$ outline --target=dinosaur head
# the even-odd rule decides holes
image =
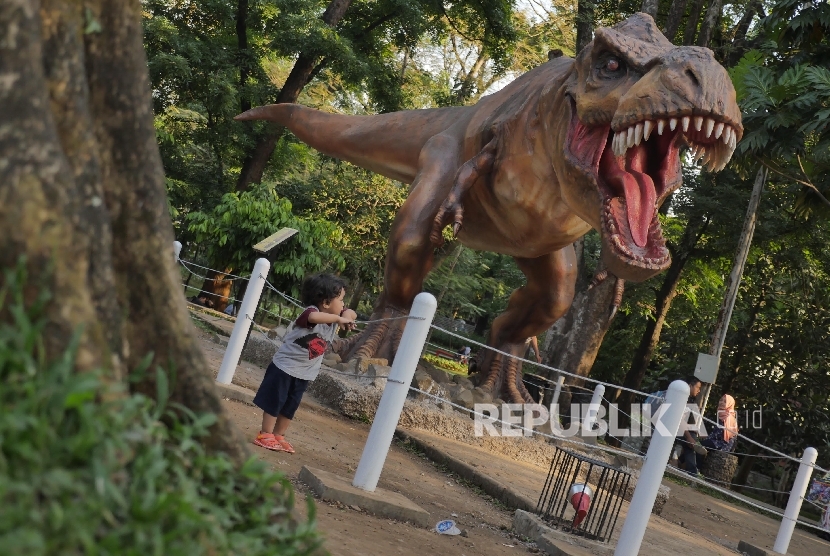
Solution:
[[[726,71],[706,48],[673,46],[658,30],[651,17],[645,14],[637,14],[611,28],[598,28],[593,42],[580,51],[565,90],[565,101],[571,104],[569,127],[560,159],[566,166],[572,183],[563,188],[563,195],[570,206],[602,234],[603,259],[611,273],[628,280],[641,281],[669,267],[670,259],[656,211],[668,196],[681,185],[680,149],[688,146],[710,171],[719,171],[727,164],[743,131],[734,89]]]

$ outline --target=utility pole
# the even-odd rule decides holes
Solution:
[[[735,256],[732,270],[727,281],[727,288],[715,328],[709,352],[716,359],[718,368],[726,335],[739,288],[745,263],[747,258],[755,227],[757,210],[762,192],[767,176],[767,170],[762,166],[757,172],[746,215],[743,228]],[[704,412],[712,386],[717,377],[717,367],[712,383],[704,383],[696,400],[702,414]]]

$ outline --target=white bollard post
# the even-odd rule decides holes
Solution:
[[[182,248],[182,243],[178,241],[173,241],[175,261],[178,262],[180,259],[180,255]]]
[[[396,354],[359,463],[352,483],[355,487],[371,492],[375,490],[411,383],[436,310],[437,304],[435,297],[423,291],[415,297],[409,316],[422,318],[424,320],[408,319]]]
[[[616,556],[634,556],[638,554],[664,472],[686,407],[690,392],[689,385],[683,381],[674,381],[669,386],[665,401],[661,406],[662,415],[656,427],[636,485],[614,554]]]
[[[774,546],[773,551],[779,554],[786,554],[793,534],[796,523],[802,504],[803,498],[807,490],[813,469],[812,465],[814,464],[817,458],[817,450],[812,447],[808,447],[804,451],[799,469],[793,485]]]
[[[236,321],[223,358],[216,381],[223,384],[230,384],[239,361],[244,344],[251,326],[258,302],[262,292],[267,274],[270,268],[270,262],[264,258],[258,258],[255,264],[243,299],[237,315]]]
[[[598,384],[596,386],[584,420],[583,421],[583,432],[590,435],[596,420],[605,390],[604,384]]]

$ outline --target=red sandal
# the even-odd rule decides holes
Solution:
[[[286,450],[282,443],[277,440],[276,436],[270,433],[260,433],[253,442],[254,444],[273,451],[286,451]],[[293,447],[292,452],[293,454]]]
[[[296,453],[293,447],[289,442],[285,440],[284,436],[278,435],[274,435],[275,441],[281,446],[282,450],[288,453],[292,454]]]

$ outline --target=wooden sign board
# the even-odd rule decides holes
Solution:
[[[290,228],[282,228],[282,229],[262,240],[253,246],[253,249],[262,253],[268,253],[278,245],[296,234],[298,230]]]

